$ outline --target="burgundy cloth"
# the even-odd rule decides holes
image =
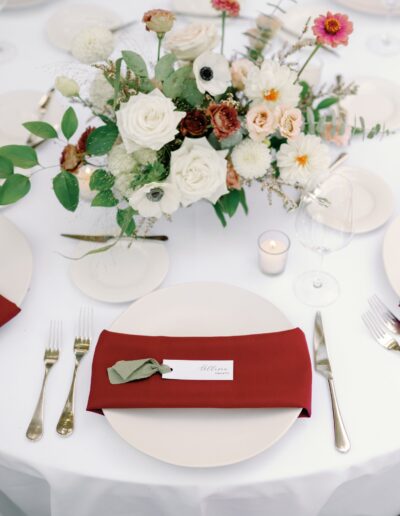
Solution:
[[[0,327],[5,324],[11,319],[17,315],[20,311],[20,308],[12,302],[0,295]]]
[[[312,378],[310,358],[305,337],[300,328],[291,330],[273,333],[223,337],[175,337],[130,335],[105,331],[101,333],[93,358],[91,385],[87,410],[102,413],[103,408],[234,408],[297,407],[302,408],[301,416],[311,416],[311,396]],[[106,370],[120,360],[132,360],[152,357],[161,362],[165,359],[220,360],[234,360],[234,380],[165,380],[158,373],[147,379],[121,384],[110,384]]]

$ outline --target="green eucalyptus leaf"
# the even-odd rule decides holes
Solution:
[[[331,97],[323,100],[316,106],[316,110],[320,110],[325,109],[335,104],[339,101],[339,98],[335,97]]]
[[[19,174],[13,174],[8,177],[0,188],[0,205],[6,205],[14,203],[26,195],[29,191],[31,186],[29,178],[23,175]]]
[[[9,146],[0,147],[0,156],[5,158],[12,162],[15,167],[26,169],[32,168],[38,164],[38,160],[36,151],[29,146],[23,145],[7,145]]]
[[[137,87],[138,91],[142,92],[143,93],[148,93],[155,89],[155,86],[151,80],[147,78],[140,78]]]
[[[4,157],[0,157],[0,179],[4,179],[10,176],[14,173],[14,167],[12,161]]]
[[[226,228],[227,224],[221,205],[219,203],[219,201],[217,201],[217,203],[213,205],[215,212],[224,228],[225,226]]]
[[[91,190],[96,190],[101,191],[111,189],[114,184],[115,180],[114,176],[103,169],[99,169],[94,171],[90,178],[90,182],[89,185]]]
[[[157,63],[155,67],[155,78],[159,81],[165,81],[174,71],[174,64],[176,60],[176,56],[170,53],[163,56]]]
[[[117,205],[118,205],[119,201],[114,197],[113,192],[109,189],[110,190],[105,190],[101,191],[96,195],[92,201],[91,205],[95,207],[113,207]]]
[[[224,213],[231,217],[235,214],[240,203],[240,194],[238,190],[232,190],[227,194],[223,195],[218,201]]]
[[[78,205],[79,201],[79,185],[77,177],[73,174],[65,171],[61,171],[58,175],[53,178],[53,188],[56,195],[63,207],[70,211],[75,211]]]
[[[203,103],[204,99],[204,95],[198,89],[196,84],[196,80],[192,78],[188,78],[184,83],[184,87],[182,89],[182,96],[191,106],[195,107],[199,106]]]
[[[30,121],[32,122],[27,122],[22,125],[31,133],[43,139],[48,139],[57,138],[58,136],[57,132],[52,125],[46,122],[40,121]]]
[[[171,74],[164,82],[163,89],[163,93],[168,97],[172,98],[176,98],[182,95],[185,88],[185,84],[187,80],[188,80],[192,73],[192,68],[189,64],[180,68]]]
[[[105,125],[97,128],[92,132],[91,132],[87,140],[87,152],[89,155],[100,156],[107,154],[111,149],[115,142],[118,136],[118,128],[114,123]]]
[[[122,51],[122,56],[128,68],[134,72],[136,76],[148,78],[148,74],[147,67],[145,62],[141,56],[135,52],[131,51]]]
[[[136,212],[132,207],[128,207],[124,209],[117,209],[117,222],[123,233],[128,236],[132,236],[136,228],[136,224],[133,217]]]
[[[232,135],[219,141],[220,143],[220,148],[223,149],[228,149],[233,147],[237,145],[242,141],[243,137],[241,130],[238,130]]]
[[[246,215],[247,215],[249,211],[246,196],[245,191],[243,188],[239,191],[240,197],[240,204],[241,204]]]
[[[76,131],[78,127],[78,120],[75,112],[73,108],[69,107],[65,112],[62,119],[61,124],[61,128],[64,135],[67,140],[68,140],[73,136]]]

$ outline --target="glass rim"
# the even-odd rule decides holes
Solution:
[[[291,246],[291,241],[289,236],[284,232],[280,230],[270,229],[262,232],[257,239],[258,245],[259,250],[264,253],[270,255],[274,255],[276,256],[284,254],[288,252]],[[272,232],[279,233],[279,234],[284,236],[286,240],[287,244],[287,246],[283,251],[277,252],[272,253],[272,252],[267,251],[261,247],[261,240],[264,235]]]

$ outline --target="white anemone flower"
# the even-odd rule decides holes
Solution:
[[[195,59],[193,63],[193,70],[196,80],[198,90],[202,93],[206,92],[212,95],[219,95],[224,93],[230,84],[231,78],[229,64],[226,58],[222,55],[211,52],[204,52]]]
[[[162,182],[154,182],[147,184],[132,193],[129,198],[129,203],[134,209],[138,211],[141,216],[146,217],[152,217],[159,218],[164,214],[170,215],[178,209],[180,205],[180,193],[174,184]]]

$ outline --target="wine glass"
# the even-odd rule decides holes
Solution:
[[[1,63],[9,59],[15,54],[15,48],[12,44],[7,41],[0,39],[0,63]],[[0,14],[3,9],[4,9],[8,2],[8,0],[0,0]]]
[[[400,51],[400,40],[391,33],[389,29],[397,6],[399,5],[399,0],[381,0],[385,8],[386,14],[386,30],[380,34],[378,34],[369,40],[368,45],[373,52],[384,56],[397,55]]]
[[[353,236],[353,189],[350,180],[339,173],[330,173],[319,174],[310,180],[305,189],[297,212],[295,225],[297,236],[303,245],[317,253],[320,258],[320,266],[319,270],[307,272],[303,274],[295,280],[294,289],[297,296],[304,303],[313,306],[325,306],[331,304],[338,298],[340,290],[337,280],[329,274],[321,271],[325,255],[343,248],[350,242]]]

